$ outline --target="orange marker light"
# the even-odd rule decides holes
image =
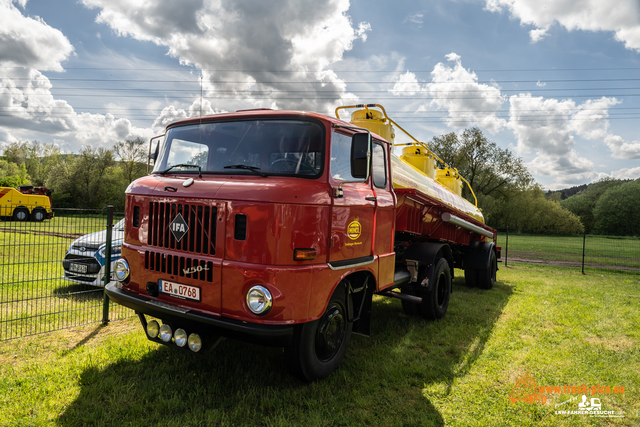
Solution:
[[[294,252],[294,260],[297,261],[304,261],[313,260],[317,257],[317,253],[315,249],[295,249]]]

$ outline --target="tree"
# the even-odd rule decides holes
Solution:
[[[29,184],[29,180],[27,178],[27,171],[23,162],[19,167],[17,164],[4,160],[0,160],[0,187],[16,187],[20,185]]]
[[[577,234],[582,233],[584,229],[578,217],[561,206],[558,202],[547,199],[543,191],[537,184],[520,192],[515,196],[504,202],[496,218],[493,218],[497,226],[506,227],[523,232],[562,234]]]
[[[43,144],[35,140],[30,143],[26,142],[14,142],[9,144],[4,151],[4,157],[10,161],[17,164],[25,164],[28,175],[33,184],[39,186],[48,186],[48,174],[51,167],[57,163],[60,155],[59,149],[53,144]]]
[[[640,191],[640,179],[625,183],[621,185],[611,187],[604,192],[597,202],[593,211],[595,230],[603,234],[636,236],[640,236]]]
[[[478,127],[465,130],[462,134],[450,133],[443,136],[434,137],[428,147],[434,152],[446,163],[457,170],[470,184],[477,196],[481,195],[497,197],[510,197],[516,192],[528,188],[534,181],[523,160],[506,149],[502,149],[485,137]],[[468,198],[470,194],[462,192]]]
[[[127,182],[127,185],[137,178],[143,176],[146,172],[147,159],[148,155],[146,143],[142,138],[138,137],[136,139],[121,141],[115,144],[113,150],[116,156],[120,159],[120,163],[123,173],[123,175]]]
[[[594,232],[596,227],[595,212],[595,208],[599,200],[605,192],[615,187],[620,186],[625,182],[608,177],[589,185],[583,190],[561,202],[561,206],[567,209],[579,217],[587,233]]]

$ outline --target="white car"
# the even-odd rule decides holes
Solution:
[[[100,286],[104,285],[106,245],[106,230],[85,235],[77,239],[70,245],[63,261],[64,278],[73,282]],[[124,218],[112,227],[111,262],[111,271],[116,260],[120,258],[121,254],[121,246],[124,239]]]

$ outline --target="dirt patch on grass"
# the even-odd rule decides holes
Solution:
[[[518,263],[529,263],[543,265],[561,266],[578,268],[582,268],[582,263],[574,261],[549,260],[545,260],[525,258],[513,258],[509,257],[507,261],[507,267],[511,262]],[[622,266],[604,265],[592,263],[584,263],[585,267],[608,269],[628,271],[635,271],[640,272],[640,268]]]
[[[0,231],[17,234],[36,235],[42,235],[51,236],[70,239],[74,240],[84,235],[83,233],[72,233],[50,232],[41,231],[23,230],[18,230],[11,228],[0,228]]]
[[[584,340],[590,344],[603,346],[606,350],[614,351],[627,350],[632,348],[635,346],[634,342],[630,339],[626,337],[605,338],[595,337],[589,337]]]

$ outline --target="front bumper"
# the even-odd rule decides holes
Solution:
[[[133,309],[138,314],[145,314],[160,319],[164,322],[187,327],[205,332],[243,341],[270,346],[282,347],[290,344],[294,329],[294,325],[267,325],[251,323],[220,317],[207,315],[190,310],[183,309],[129,292],[119,288],[115,282],[110,282],[104,290],[111,300],[126,307]]]

